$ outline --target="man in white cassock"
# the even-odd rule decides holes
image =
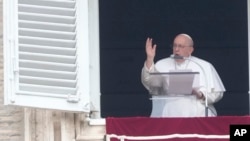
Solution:
[[[147,57],[142,69],[141,78],[142,83],[152,96],[153,107],[152,110],[151,117],[196,117],[213,116],[217,116],[217,112],[213,105],[213,104],[221,99],[225,90],[224,86],[218,74],[212,64],[206,61],[196,57],[192,56],[194,49],[194,44],[192,39],[189,35],[185,34],[180,34],[175,37],[172,45],[173,53],[170,57],[164,58],[154,63],[154,59],[156,54],[156,49],[157,45],[153,43],[152,38],[147,38],[145,48]],[[192,88],[191,94],[182,96],[169,94],[165,91],[166,93],[162,94],[158,92],[154,92],[156,88],[163,89],[168,89],[168,82],[151,74],[154,73],[169,72],[174,70],[178,71],[185,70],[190,70],[193,72],[199,72],[199,85]]]

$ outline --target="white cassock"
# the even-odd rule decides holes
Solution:
[[[170,57],[159,60],[156,64],[153,64],[149,69],[144,65],[141,75],[141,80],[144,86],[152,95],[152,99],[153,105],[152,110],[151,117],[204,117],[205,115],[206,108],[206,104],[208,106],[208,116],[216,116],[217,114],[216,110],[213,105],[213,104],[221,99],[225,90],[224,86],[218,74],[213,65],[206,61],[193,56],[191,56],[179,65],[176,61]],[[167,94],[163,95],[159,95],[154,93],[152,93],[152,88],[162,87],[159,89],[163,89],[164,85],[168,85],[163,83],[160,79],[155,79],[153,75],[150,75],[150,73],[155,72],[169,72],[172,70],[191,70],[195,72],[199,72],[199,91],[206,95],[206,101],[199,99],[194,95],[180,96],[170,96]]]

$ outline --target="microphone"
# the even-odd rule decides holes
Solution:
[[[178,60],[181,60],[182,59],[191,61],[200,67],[203,72],[205,76],[204,75],[205,79],[206,84],[208,80],[207,78],[206,75],[204,68],[201,66],[202,65],[192,59],[188,58],[189,57],[184,57],[177,54],[173,54],[169,56],[171,57],[170,58]],[[207,92],[205,92],[204,96],[205,94],[205,116],[208,117],[208,109],[209,109],[208,105],[207,96]]]
[[[170,54],[170,58],[177,59],[185,59],[187,58],[176,54],[172,54],[171,56]]]

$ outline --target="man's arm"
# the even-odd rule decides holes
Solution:
[[[146,60],[142,69],[141,76],[141,81],[144,86],[147,90],[149,90],[150,82],[150,76],[151,78],[150,74],[152,71],[153,73],[155,69],[154,68],[154,63],[152,63],[152,64],[148,69],[147,65],[147,61]]]

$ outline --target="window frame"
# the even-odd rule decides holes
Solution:
[[[77,72],[78,76],[77,80],[79,84],[78,88],[80,92],[79,98],[69,95],[63,98],[61,97],[56,97],[37,95],[20,94],[20,91],[18,91],[19,84],[19,68],[18,59],[19,61],[18,52],[19,45],[18,38],[18,29],[19,31],[18,22],[18,2],[22,0],[3,0],[3,41],[4,63],[4,105],[11,105],[29,107],[51,109],[61,110],[75,112],[84,112],[97,111],[97,113],[100,113],[100,85],[99,52],[99,29],[98,0],[75,0],[76,4],[76,19],[77,27],[76,25],[77,41],[77,53],[76,55],[78,60],[77,64],[78,68]],[[81,47],[86,45],[86,48]],[[76,101],[79,99],[79,102]]]

